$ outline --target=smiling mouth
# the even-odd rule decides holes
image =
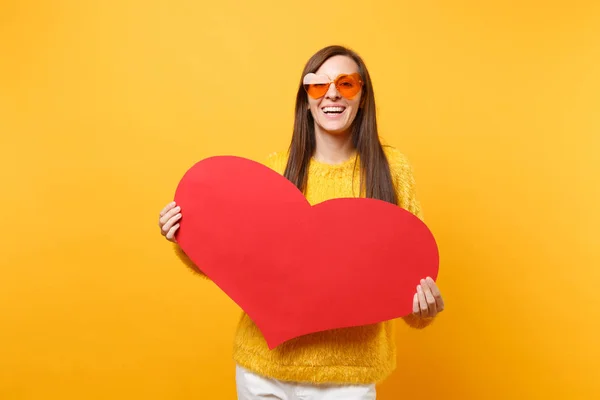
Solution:
[[[344,107],[340,106],[336,106],[332,107],[328,106],[329,107],[323,107],[322,110],[323,113],[329,116],[335,116],[340,115],[347,109]]]

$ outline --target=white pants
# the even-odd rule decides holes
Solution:
[[[262,399],[281,400],[336,400],[340,399],[349,400],[376,400],[376,392],[375,385],[359,385],[337,386],[333,385],[319,386],[287,382],[283,382],[276,380],[259,376],[251,372],[240,366],[236,366],[236,380],[238,400],[258,400]]]

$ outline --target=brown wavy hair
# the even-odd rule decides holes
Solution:
[[[397,204],[398,200],[391,175],[388,162],[379,139],[377,124],[374,93],[369,73],[363,60],[356,52],[343,46],[335,45],[323,48],[314,54],[307,62],[303,70],[297,92],[295,110],[295,116],[293,133],[289,147],[289,155],[284,175],[289,180],[304,193],[307,185],[308,167],[316,146],[314,120],[310,111],[307,95],[302,84],[302,79],[307,73],[316,72],[325,61],[334,56],[342,55],[352,58],[358,65],[360,74],[364,82],[360,108],[351,127],[352,142],[357,151],[357,156],[360,160],[361,193],[365,194],[367,198],[373,198]]]

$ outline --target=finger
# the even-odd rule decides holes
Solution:
[[[444,307],[444,302],[439,289],[437,285],[434,280],[430,277],[428,277],[427,280],[429,286],[434,297],[435,298],[437,311],[439,312],[443,311]]]
[[[159,226],[161,226],[161,227],[165,224],[172,218],[178,214],[181,210],[179,206],[178,206],[171,209],[164,214],[159,220]]]
[[[179,213],[173,216],[162,225],[161,231],[165,234],[181,219],[182,215],[183,214]]]
[[[180,224],[178,223],[175,225],[170,229],[166,235],[166,238],[171,241],[176,242],[175,235],[176,231],[180,226]]]
[[[166,213],[168,211],[173,208],[176,204],[175,201],[173,201],[169,203],[161,210],[160,215],[160,217],[164,216]]]
[[[181,219],[182,215],[183,214],[179,213],[170,218],[166,223],[162,226],[161,231],[163,235],[166,235],[177,222]]]
[[[172,206],[174,207],[169,207],[160,218],[160,221],[163,223],[175,214],[180,211],[180,207],[178,206]]]
[[[421,315],[420,314],[420,310],[418,297],[417,293],[415,293],[413,299],[413,314],[417,316]]]
[[[421,285],[423,289],[428,308],[428,312],[430,317],[434,317],[437,313],[436,302],[431,290],[430,286],[426,280],[421,280]]]
[[[422,288],[420,284],[417,287],[417,296],[418,294],[420,312],[422,317],[428,317],[428,308],[424,293]]]

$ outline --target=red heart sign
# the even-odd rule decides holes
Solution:
[[[438,251],[434,237],[425,224],[411,213],[395,205],[375,199],[333,199],[311,206],[303,195],[292,183],[276,172],[254,161],[232,156],[217,156],[200,161],[187,171],[176,189],[175,200],[181,208],[182,217],[176,240],[182,249],[201,270],[250,316],[261,331],[271,349],[288,340],[302,335],[325,330],[370,324],[411,314],[413,296],[421,278],[429,276],[436,280],[438,269]]]

